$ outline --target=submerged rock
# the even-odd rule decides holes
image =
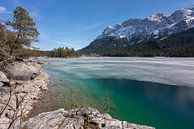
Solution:
[[[82,108],[80,109],[75,109],[67,111],[63,109],[60,109],[52,112],[42,113],[36,116],[23,124],[23,128],[24,127],[27,129],[37,129],[35,128],[42,129],[89,129],[154,129],[153,127],[143,126],[130,123],[129,123],[125,121],[120,121],[112,118],[110,115],[106,114],[101,114],[98,110],[91,108]]]

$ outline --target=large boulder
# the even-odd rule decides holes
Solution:
[[[34,63],[33,65],[31,64],[20,61],[16,61],[10,64],[8,64],[8,67],[7,65],[6,70],[8,78],[15,80],[20,80],[24,81],[33,79],[38,75],[40,74],[40,69],[41,69],[40,65]]]
[[[2,72],[0,70],[0,87],[4,86],[5,85],[9,84],[10,81],[9,80],[6,75]]]

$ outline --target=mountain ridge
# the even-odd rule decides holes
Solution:
[[[123,37],[127,37],[132,43],[132,44],[140,41],[141,40],[153,38],[162,37],[181,32],[190,28],[194,27],[194,7],[190,8],[183,8],[172,13],[168,15],[162,14],[163,13],[158,13],[154,15],[150,15],[149,17],[142,19],[137,18],[135,19],[129,19],[113,26],[108,26],[97,38],[97,39],[102,38],[109,36],[113,36],[123,38]]]
[[[194,53],[190,51],[193,50],[194,46],[193,47],[194,41],[194,7],[192,8],[185,8],[178,10],[173,13],[169,15],[165,15],[160,13],[156,14],[144,19],[130,19],[114,26],[109,26],[105,29],[101,35],[100,35],[92,42],[86,47],[78,51],[81,53],[95,53],[99,54],[103,56],[194,56]],[[163,26],[168,28],[161,29]],[[125,28],[120,28],[121,26]],[[131,26],[135,26],[135,28]],[[190,48],[187,47],[190,46]],[[172,53],[175,52],[175,54]],[[154,22],[154,27],[153,25]],[[188,51],[190,52],[185,52]]]
[[[83,54],[98,54],[101,56],[141,56],[145,57],[149,56],[155,56],[176,57],[194,57],[194,27],[189,29],[182,32],[171,35],[167,37],[154,39],[149,39],[140,43],[135,44],[131,45],[128,39],[126,38],[108,37],[94,40],[90,45],[80,50],[79,52]]]

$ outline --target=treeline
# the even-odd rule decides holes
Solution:
[[[79,54],[73,49],[75,48],[71,48],[71,49],[67,47],[66,48],[62,47],[58,47],[60,48],[55,49],[52,51],[51,51],[49,56],[52,57],[57,57],[66,58],[79,57]]]
[[[58,47],[60,48],[56,48],[50,51],[33,50],[27,49],[20,49],[19,56],[23,58],[30,57],[48,57],[63,58],[76,58],[80,56],[79,53],[74,50],[74,48],[62,47]]]

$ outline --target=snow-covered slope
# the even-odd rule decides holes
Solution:
[[[118,24],[113,26],[109,26],[96,38],[98,39],[110,36],[115,36],[121,38],[125,37],[128,38],[131,43],[138,43],[141,41],[146,40],[152,38],[158,38],[158,37],[162,38],[169,35],[184,31],[192,27],[194,27],[194,7],[190,7],[192,8],[185,8],[178,10],[173,13],[169,15],[165,15],[161,13],[155,14],[157,15],[152,15],[147,18],[143,19],[130,19],[125,21],[120,24]]]

